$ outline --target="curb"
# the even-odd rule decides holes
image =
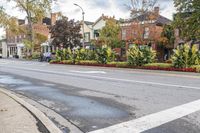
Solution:
[[[34,114],[37,119],[40,120],[50,133],[64,133],[47,117],[46,115],[36,108],[23,100],[15,95],[11,92],[4,89],[0,88],[0,91],[5,94],[7,95],[23,106],[29,111],[33,114]]]

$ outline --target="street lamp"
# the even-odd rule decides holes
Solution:
[[[85,48],[85,41],[84,28],[84,15],[85,13],[82,7],[79,5],[75,3],[74,4],[74,5],[79,7],[82,11],[82,22],[83,20],[82,24],[83,36],[83,43],[82,41],[83,45],[83,48]]]

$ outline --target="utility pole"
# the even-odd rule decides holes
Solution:
[[[83,38],[83,42],[82,43],[84,49],[85,47],[85,38],[84,25],[84,17],[85,13],[82,7],[79,5],[75,3],[74,4],[74,5],[79,7],[82,11],[82,24]]]

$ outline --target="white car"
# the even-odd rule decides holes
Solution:
[[[0,54],[0,58],[2,58],[2,54]]]

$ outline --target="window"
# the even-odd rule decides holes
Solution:
[[[99,33],[98,30],[94,30],[94,37],[95,39],[99,37]]]
[[[144,39],[148,39],[149,37],[150,32],[149,27],[145,27],[144,34]]]
[[[90,33],[88,32],[86,33],[84,33],[85,41],[86,42],[90,42]]]

